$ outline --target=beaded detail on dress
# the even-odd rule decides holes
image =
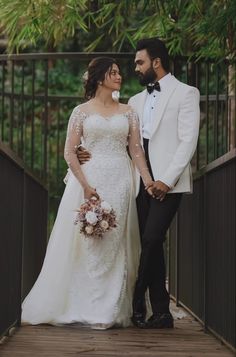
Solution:
[[[87,113],[78,106],[72,112],[68,126],[64,155],[69,167],[69,174],[67,178],[67,184],[60,204],[56,221],[54,225],[42,270],[39,277],[30,293],[24,301],[22,317],[23,321],[35,324],[40,323],[65,324],[70,323],[80,323],[96,328],[107,328],[117,324],[123,326],[129,325],[132,311],[132,294],[138,266],[139,250],[139,237],[135,197],[133,170],[127,150],[128,144],[130,154],[138,167],[144,180],[149,179],[143,152],[140,142],[138,117],[132,110],[121,113],[117,113],[109,117],[104,117],[98,113]],[[116,212],[118,224],[117,228],[106,233],[102,239],[87,239],[80,234],[79,227],[74,225],[75,211],[81,204],[83,200],[83,188],[87,183],[96,189],[100,197],[110,203]],[[76,153],[78,146],[83,139],[83,145],[91,154],[91,160],[80,166]]]
[[[127,151],[127,145],[129,145],[130,153],[134,161],[140,169],[140,174],[144,173],[144,177],[149,175],[140,141],[139,130],[139,123],[137,115],[134,111],[130,109],[122,113],[118,113],[109,117],[105,117],[97,113],[87,113],[81,110],[79,105],[73,111],[69,121],[65,151],[65,157],[70,168],[75,175],[80,180],[85,178],[90,186],[95,187],[101,198],[106,200],[111,203],[117,214],[117,219],[119,223],[116,229],[107,233],[102,241],[92,240],[86,239],[84,245],[86,245],[88,274],[92,277],[97,277],[103,274],[110,269],[116,257],[122,243],[124,229],[127,213],[127,198],[129,195],[129,187],[131,186],[130,177],[127,172],[127,166],[123,163],[128,160]],[[91,153],[91,160],[80,168],[76,154],[76,149],[82,137],[84,142],[83,146]]]

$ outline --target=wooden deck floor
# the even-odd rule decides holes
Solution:
[[[104,331],[97,331],[85,328],[71,327],[54,327],[46,325],[36,326],[24,326],[20,328],[0,346],[0,357],[75,357],[79,356],[83,357],[120,357],[122,356],[135,357],[223,357],[234,356],[234,354],[211,335],[204,333],[201,325],[190,316],[188,315],[180,320],[176,320],[174,329],[168,330],[141,330],[136,328],[118,329],[112,329]]]

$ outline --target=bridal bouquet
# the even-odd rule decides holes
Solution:
[[[87,237],[94,238],[102,238],[105,232],[106,232],[117,226],[116,215],[113,209],[109,203],[96,198],[95,196],[81,204],[80,208],[76,211],[78,212],[74,224],[80,224],[80,232]]]

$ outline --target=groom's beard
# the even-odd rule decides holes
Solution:
[[[147,84],[151,83],[155,82],[157,77],[155,72],[151,66],[145,73],[142,73],[138,72],[139,80],[140,84],[144,86],[149,85]]]

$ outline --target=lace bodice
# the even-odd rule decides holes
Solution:
[[[118,157],[127,156],[127,144],[128,146],[131,157],[139,171],[145,185],[152,180],[147,167],[144,153],[140,141],[139,121],[136,113],[131,108],[125,112],[114,114],[108,117],[105,117],[97,113],[87,113],[81,110],[81,106],[77,106],[73,111],[70,117],[68,127],[64,154],[66,162],[73,173],[77,178],[83,187],[89,185],[79,163],[76,153],[78,146],[83,138],[84,145],[91,154],[93,159],[97,157],[103,158],[104,162],[106,161],[108,165]]]

